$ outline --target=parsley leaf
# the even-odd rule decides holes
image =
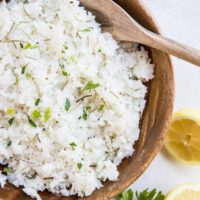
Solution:
[[[15,117],[14,117],[10,119],[9,118],[8,122],[10,126],[13,124]]]
[[[24,74],[26,70],[26,67],[29,65],[27,64],[22,66],[21,74]]]
[[[148,191],[148,189],[145,190],[139,193],[140,192],[136,192],[134,196],[134,192],[130,189],[128,190],[123,192],[119,195],[117,199],[120,200],[164,200],[165,197],[160,190],[160,192],[155,191],[157,190],[155,189],[154,189],[150,191]]]
[[[136,192],[136,199],[139,200],[164,200],[165,196],[161,193],[163,192],[159,192],[157,193],[156,189],[154,189],[150,191],[149,192],[147,188],[145,191],[144,189],[144,191],[140,193]]]
[[[75,62],[75,58],[72,54],[69,59],[70,59],[71,62]]]
[[[75,147],[77,147],[77,145],[73,142],[69,144],[71,145],[69,146],[71,146],[74,151]]]
[[[105,107],[105,105],[101,104],[98,108],[98,112],[104,111],[103,110]]]
[[[7,143],[7,147],[11,146],[12,143],[13,142],[9,140]]]
[[[6,112],[6,114],[11,115],[17,114],[16,113],[15,109],[11,108],[8,108]]]
[[[20,46],[23,50],[24,46],[22,42],[21,43],[20,41]]]
[[[94,28],[91,27],[88,27],[88,28],[82,30],[82,32],[92,32],[90,31]]]
[[[130,189],[128,190],[123,192],[119,195],[118,200],[133,200],[133,196],[134,194],[132,190]]]
[[[63,64],[59,65],[61,66],[62,74],[64,76],[68,76],[69,75],[67,71],[65,69],[65,65]]]
[[[9,174],[7,173],[12,173],[13,170],[12,169],[8,167],[4,167],[3,172],[4,173]]]
[[[20,43],[20,47],[26,50],[27,49],[34,49],[39,47],[39,45],[37,44],[32,45],[32,44],[28,42],[28,44],[27,42],[24,46],[22,43],[22,47]]]
[[[17,75],[15,75],[15,85],[18,85],[19,83],[19,79]]]
[[[83,113],[82,117],[85,121],[86,120],[88,119],[89,111],[91,110],[91,106],[84,106],[83,109]]]
[[[37,100],[36,98],[35,105],[38,106],[39,104],[41,99],[39,97]]]
[[[77,166],[79,170],[81,169],[83,165],[81,164],[83,163],[78,163]]]
[[[62,75],[64,76],[68,76],[68,74],[66,70],[62,70]]]
[[[50,120],[52,113],[51,114],[51,109],[49,107],[45,110],[44,117],[44,122],[48,122]]]
[[[40,111],[36,109],[32,112],[32,117],[33,119],[37,119],[41,117],[42,116]]]
[[[27,115],[29,123],[32,127],[36,128],[37,126],[35,122],[28,116]]]
[[[28,79],[32,77],[33,76],[29,73],[26,73],[26,78]]]
[[[65,104],[65,110],[68,111],[69,111],[71,104],[69,99],[67,97]]]
[[[83,89],[82,90],[83,92],[88,90],[91,91],[91,90],[96,88],[100,86],[100,84],[99,83],[95,83],[92,81],[91,81],[87,82],[87,83]]]

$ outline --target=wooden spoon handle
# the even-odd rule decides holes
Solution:
[[[194,64],[200,67],[200,50],[194,48],[176,41],[169,39],[154,33],[147,30],[146,29],[143,33],[145,34],[144,40],[141,42],[146,45],[162,51],[168,54],[173,55],[179,58]]]

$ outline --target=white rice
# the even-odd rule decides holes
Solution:
[[[139,135],[139,123],[145,104],[145,96],[147,89],[143,83],[153,78],[153,67],[146,51],[142,47],[139,51],[134,44],[132,52],[126,53],[109,33],[101,33],[100,25],[95,22],[95,17],[79,5],[79,0],[29,0],[29,3],[21,0],[12,0],[10,4],[0,3],[0,163],[6,166],[0,176],[0,183],[2,188],[7,180],[16,186],[23,186],[25,192],[36,199],[41,199],[37,192],[46,189],[54,193],[58,193],[65,196],[74,195],[85,196],[89,195],[95,190],[101,187],[103,182],[107,180],[113,181],[117,180],[119,174],[117,167],[123,158],[131,156],[134,150],[133,145]],[[95,89],[84,88],[89,83]]]

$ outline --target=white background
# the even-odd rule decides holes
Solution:
[[[161,28],[164,35],[171,38],[185,43],[192,46],[200,49],[200,0],[143,0],[146,5],[150,10]],[[177,185],[190,182],[193,183],[200,183],[200,166],[192,167],[182,165],[173,160],[163,149],[146,171],[131,187],[135,190],[143,190],[146,188],[162,190],[165,193]],[[194,66],[179,59],[173,58],[174,69],[175,73],[176,93],[175,105],[174,110],[176,111],[182,108],[195,108],[200,109],[200,68]]]

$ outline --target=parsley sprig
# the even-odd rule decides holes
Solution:
[[[99,83],[95,83],[92,81],[91,81],[87,82],[87,84],[85,86],[82,90],[83,92],[89,90],[87,91],[92,91],[90,90],[95,89],[99,87],[101,85]]]
[[[164,200],[165,197],[160,190],[158,193],[156,189],[154,189],[150,191],[147,189],[143,190],[145,191],[140,192],[140,193],[136,191],[135,193],[130,189],[128,190],[123,192],[118,196],[117,200]]]

